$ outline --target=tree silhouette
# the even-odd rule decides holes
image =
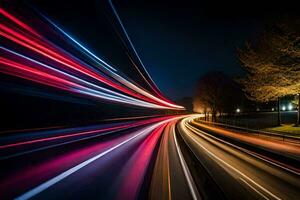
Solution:
[[[198,112],[203,112],[205,115],[205,120],[207,117],[207,113],[211,113],[212,117],[212,121],[216,121],[217,112],[220,114],[225,113],[229,113],[233,111],[237,104],[236,102],[240,99],[240,94],[239,96],[238,88],[234,81],[223,73],[222,72],[214,71],[215,72],[210,72],[201,77],[198,82],[196,89],[194,100],[194,110]]]

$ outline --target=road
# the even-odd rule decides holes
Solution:
[[[143,120],[135,122],[96,126],[50,131],[43,131],[32,133],[27,133],[7,136],[2,138],[1,143],[1,170],[0,189],[1,199],[9,199],[13,198],[24,199],[66,199],[99,198],[103,199],[120,198],[120,196],[129,195],[128,198],[133,198],[140,193],[130,191],[138,191],[142,186],[144,174],[147,172],[148,167],[151,163],[151,158],[161,133],[166,123],[175,117],[159,117],[159,118]],[[11,144],[12,140],[18,141]],[[129,179],[130,185],[126,184]],[[117,187],[119,192],[115,193]]]
[[[182,138],[198,160],[200,164],[207,170],[212,178],[219,187],[225,199],[298,199],[300,195],[300,178],[298,172],[287,169],[283,166],[278,165],[278,163],[272,162],[248,151],[240,145],[230,143],[213,135],[200,130],[190,125],[191,118],[187,118],[178,123],[178,129]]]
[[[224,137],[205,132],[192,125],[194,115],[186,116],[169,116],[108,122],[97,125],[90,126],[19,132],[13,133],[2,133],[0,139],[0,165],[1,169],[0,180],[0,193],[1,199],[297,199],[300,195],[300,180],[299,173],[293,168],[287,168],[279,162],[273,162],[267,159],[268,154],[262,151],[254,152],[247,149],[243,143],[232,142]]]

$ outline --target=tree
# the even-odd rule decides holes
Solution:
[[[247,73],[246,77],[240,81],[243,85],[249,99],[261,102],[265,102],[277,100],[278,110],[278,123],[280,126],[280,98],[289,95],[295,95],[300,93],[300,22],[299,18],[293,19],[285,18],[268,28],[264,33],[257,44],[253,44],[247,43],[245,48],[243,50],[239,50],[239,58],[243,67]],[[297,124],[299,124],[299,108],[298,110]]]
[[[203,113],[204,115],[204,119],[206,122],[209,118],[209,113],[211,112],[209,107],[210,107],[208,103],[202,98],[200,98],[200,94],[199,94],[195,96],[193,100],[193,108],[194,112]]]
[[[221,114],[225,112],[232,112],[236,106],[236,102],[239,98],[237,91],[237,87],[233,80],[221,72],[216,71],[214,72],[210,72],[206,74],[200,78],[197,85],[193,104],[194,106],[194,111],[201,112],[205,113],[205,120],[207,117],[207,113],[211,113],[212,117],[212,121],[215,122],[216,120],[217,113]]]

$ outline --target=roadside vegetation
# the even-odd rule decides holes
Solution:
[[[262,35],[254,41],[247,41],[244,48],[238,50],[238,56],[241,66],[245,73],[240,78],[236,78],[229,77],[221,72],[210,72],[200,78],[197,85],[193,103],[194,111],[205,114],[203,120],[208,121],[234,124],[239,125],[239,120],[248,123],[240,123],[240,125],[248,127],[252,119],[258,121],[255,128],[266,128],[270,131],[293,133],[299,134],[300,116],[299,104],[300,100],[300,17],[284,17],[274,23],[270,24],[266,28]],[[281,114],[281,111],[298,111],[294,116],[292,122],[283,120],[285,114]],[[262,115],[256,115],[262,112],[272,112],[272,123],[269,123],[270,118],[261,118]],[[264,120],[268,125],[259,126],[259,123],[264,125]],[[289,104],[285,104],[288,99]],[[277,115],[273,115],[276,111]]]

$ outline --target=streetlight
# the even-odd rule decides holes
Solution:
[[[293,108],[292,104],[290,103],[288,106],[288,110],[291,111]]]
[[[282,106],[282,110],[285,111],[286,110],[286,106]]]
[[[237,118],[237,117],[241,111],[239,107],[238,109],[237,107],[236,112],[238,114],[234,115],[234,125],[237,125],[237,120],[236,122]]]

